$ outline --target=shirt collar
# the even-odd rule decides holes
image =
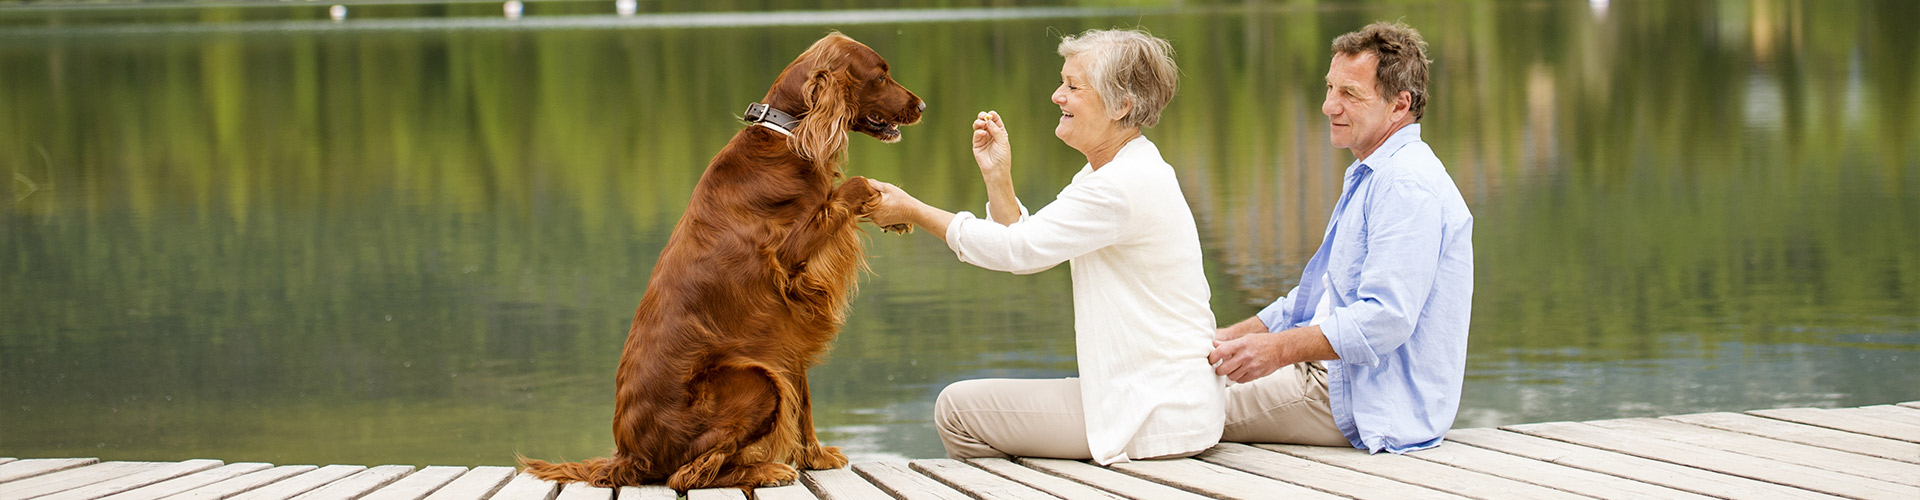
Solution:
[[[1107,166],[1109,166],[1131,156],[1148,150],[1144,148],[1155,148],[1152,142],[1145,137],[1144,132],[1126,143],[1117,151],[1112,159],[1108,162]],[[1083,170],[1093,171],[1090,163],[1083,164]],[[1157,154],[1157,149],[1155,149],[1153,154]]]
[[[1151,145],[1151,142],[1146,139],[1144,132],[1129,141],[1115,153],[1114,159],[1109,162],[1116,161],[1123,157],[1140,152],[1143,145]]]
[[[1420,131],[1420,124],[1416,122],[1403,127],[1392,134],[1370,155],[1364,160],[1356,160],[1353,167],[1365,167],[1371,170],[1378,170],[1392,164],[1391,160],[1402,147],[1421,140]]]

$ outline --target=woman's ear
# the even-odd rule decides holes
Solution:
[[[803,86],[804,101],[807,108],[790,142],[794,143],[794,148],[802,157],[818,163],[830,163],[843,153],[847,142],[847,122],[854,113],[846,96],[846,76],[844,72],[820,69],[812,72]]]

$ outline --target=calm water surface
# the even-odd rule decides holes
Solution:
[[[1085,160],[1051,137],[1058,34],[1137,23],[1174,42],[1183,74],[1181,92],[1150,136],[1174,164],[1201,226],[1217,316],[1236,322],[1290,287],[1319,240],[1350,156],[1329,147],[1319,105],[1329,39],[1373,20],[1403,18],[1426,33],[1436,65],[1424,132],[1475,211],[1478,276],[1461,426],[1778,407],[1860,405],[1920,399],[1920,68],[1910,30],[1920,13],[1914,2],[1616,2],[1602,9],[1579,1],[1369,5],[1284,3],[1085,9],[1071,5],[998,11],[751,13],[772,7],[752,2],[642,2],[643,16],[621,20],[600,2],[531,2],[522,21],[500,19],[497,3],[352,4],[354,18],[333,24],[318,4],[63,9],[0,7],[0,266],[0,455],[330,463],[509,464],[514,454],[575,460],[608,452],[613,367],[647,275],[708,159],[741,125],[733,119],[793,56],[829,29],[840,29],[890,58],[898,80],[930,101],[925,120],[892,145],[855,137],[848,172],[891,181],[946,209],[974,209],[986,200],[966,146],[972,113],[999,109],[1013,130],[1017,185],[1029,207],[1044,206]],[[870,233],[871,269],[828,361],[810,373],[821,437],[862,460],[941,456],[928,415],[944,384],[973,377],[1061,377],[1075,374],[1069,278],[1065,268],[1023,278],[960,265],[936,238]],[[827,9],[871,8],[862,2],[822,2]]]

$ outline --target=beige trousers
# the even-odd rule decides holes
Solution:
[[[956,382],[943,389],[936,402],[936,426],[948,455],[954,459],[977,458],[1008,458],[1016,456],[1086,460],[1091,458],[1078,378],[1061,379],[979,379]],[[1194,452],[1153,458],[1176,458],[1198,454]]]
[[[1245,384],[1231,385],[1227,391],[1227,417],[1222,442],[1279,443],[1348,447],[1352,446],[1333,421],[1327,387],[1327,370],[1318,361],[1307,361],[1280,368],[1270,375]]]

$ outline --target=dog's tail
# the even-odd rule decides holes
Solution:
[[[585,482],[597,487],[612,487],[644,484],[646,480],[645,475],[632,461],[615,458],[597,458],[579,462],[553,463],[517,455],[517,460],[522,468],[522,472],[543,480],[565,483],[570,482]]]

